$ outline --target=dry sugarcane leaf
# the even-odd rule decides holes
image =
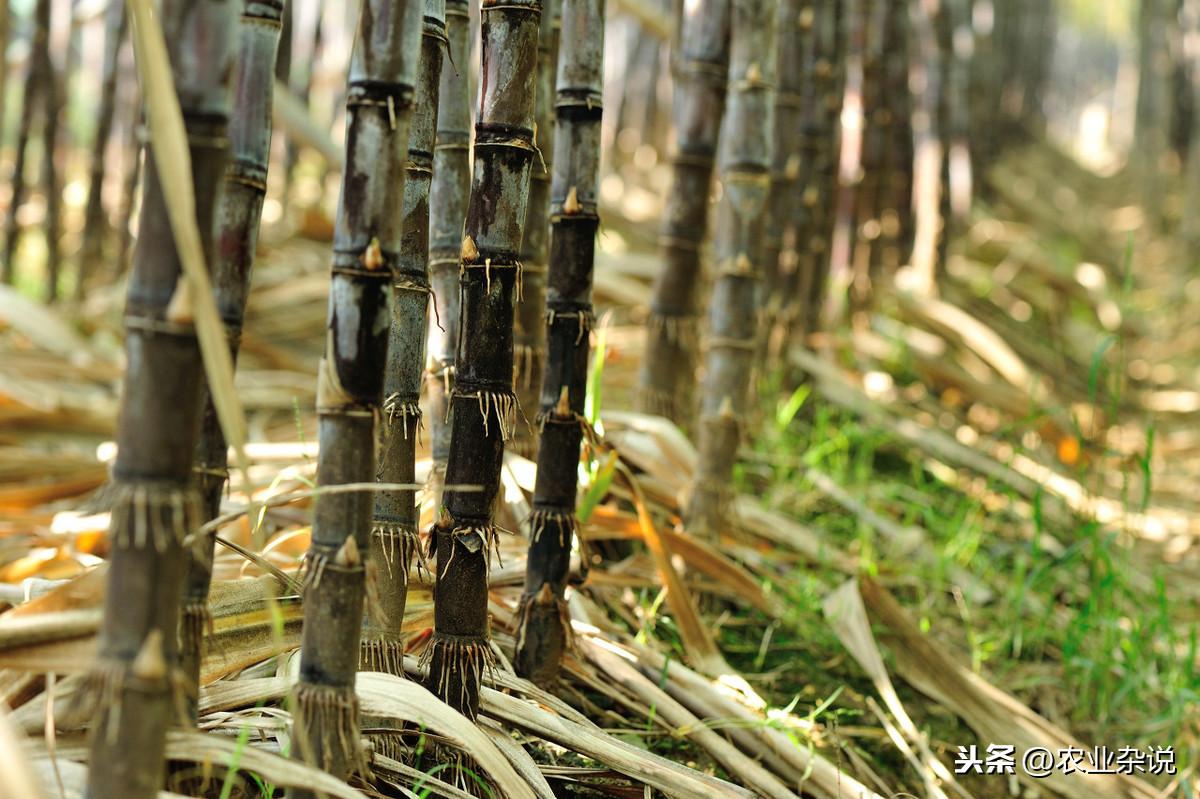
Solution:
[[[669,529],[662,529],[660,533],[671,552],[679,555],[689,565],[724,587],[732,595],[774,617],[783,616],[784,610],[777,598],[769,596],[764,592],[760,583],[749,571],[736,563],[711,544]],[[600,506],[593,512],[592,523],[582,529],[584,539],[590,541],[617,538],[629,540],[644,540],[645,533],[641,523],[608,506]]]
[[[706,751],[740,781],[762,795],[779,799],[788,799],[797,796],[773,774],[746,754],[740,751],[722,736],[705,726],[703,722],[644,676],[628,659],[630,655],[620,648],[609,645],[597,639],[585,638],[582,644],[588,657],[601,671],[605,678],[616,681],[636,696],[647,708],[654,707],[656,716],[661,715],[673,728],[673,734],[686,736]]]
[[[753,792],[719,779],[685,767],[608,735],[597,729],[562,718],[534,704],[485,687],[481,692],[481,709],[483,713],[506,724],[605,764],[614,770],[679,799],[711,799],[715,796],[753,799]]]
[[[325,159],[329,166],[338,171],[344,167],[344,154],[342,148],[335,143],[327,131],[315,122],[304,102],[300,100],[286,83],[276,80],[273,89],[273,115],[275,123],[294,140],[310,147],[320,153]]]
[[[48,799],[50,793],[42,789],[44,783],[33,766],[33,759],[24,737],[11,722],[5,709],[0,705],[0,796],[24,799]]]
[[[288,759],[252,746],[240,746],[232,737],[176,729],[168,732],[166,754],[168,759],[210,764],[222,764],[237,762],[240,769],[257,774],[266,781],[282,786],[314,789],[330,797],[345,799],[362,799],[362,794],[342,781],[322,771],[295,760]]]
[[[900,749],[910,756],[930,795],[947,799],[941,785],[951,785],[961,796],[965,794],[950,771],[931,751],[925,736],[916,726],[902,704],[886,669],[870,628],[866,610],[859,593],[857,580],[852,578],[828,596],[823,605],[824,616],[842,643],[871,679],[888,709],[899,724],[899,733],[903,736]],[[916,746],[917,752],[913,753],[910,746]]]
[[[643,540],[653,556],[658,571],[667,590],[667,602],[676,620],[687,656],[700,670],[711,675],[731,674],[735,671],[726,662],[719,650],[708,627],[703,623],[692,597],[671,562],[671,553],[658,532],[636,480],[622,464],[617,468],[633,494],[638,520],[643,532]]]
[[[454,711],[426,689],[412,681],[381,673],[358,673],[356,690],[360,700],[363,714],[393,718],[415,723],[444,737],[478,763],[505,796],[514,799],[540,799],[539,794],[525,781],[495,744],[470,720]]]
[[[0,325],[14,329],[30,340],[35,347],[81,364],[94,360],[89,341],[81,336],[50,307],[38,303],[25,297],[12,287],[0,285]]]
[[[1081,748],[1081,744],[1068,733],[1035,713],[1011,695],[995,687],[957,662],[939,646],[923,634],[894,597],[882,585],[863,575],[859,581],[859,590],[874,621],[884,626],[889,634],[884,640],[890,643],[900,675],[916,688],[965,720],[983,741],[1014,745],[1017,763],[1032,747],[1044,747],[1054,753],[1068,747]],[[1125,774],[1091,774],[1079,771],[1068,773],[1055,769],[1042,779],[1030,777],[1024,769],[1017,769],[1017,777],[1032,787],[1044,788],[1071,799],[1151,799],[1157,795],[1155,789],[1143,780]]]
[[[509,733],[493,723],[486,720],[481,726],[490,739],[508,759],[512,766],[541,799],[555,799],[555,795],[537,764],[523,747],[513,740]]]
[[[196,220],[192,168],[182,113],[174,88],[171,67],[165,43],[150,0],[126,0],[133,20],[133,37],[140,83],[145,100],[151,150],[163,185],[169,219],[186,282],[187,300],[191,306],[209,390],[225,439],[235,454],[235,460],[249,487],[248,464],[245,453],[246,423],[234,384],[232,360],[225,328],[218,314]]]

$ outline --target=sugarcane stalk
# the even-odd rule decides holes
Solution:
[[[700,412],[698,469],[685,517],[692,534],[714,540],[726,518],[732,491],[731,483],[742,429],[752,406],[751,391],[757,336],[757,294],[763,269],[763,238],[772,161],[777,38],[775,32],[779,0],[737,0],[732,9],[728,108],[721,163],[722,198],[718,206],[715,240],[716,271],[708,318],[710,332]]]
[[[538,403],[546,357],[545,314],[550,227],[548,219],[550,186],[553,164],[555,109],[555,78],[560,24],[558,7],[560,0],[544,0],[539,31],[535,118],[535,143],[540,155],[540,163],[535,164],[532,172],[527,215],[520,258],[522,265],[522,297],[517,310],[514,333],[514,383],[522,408],[534,408]],[[511,450],[527,458],[535,458],[538,450],[536,426],[518,426]]]
[[[762,332],[765,338],[775,332],[778,320],[794,315],[797,299],[797,258],[796,253],[797,215],[803,211],[800,190],[811,171],[811,162],[802,155],[813,99],[814,68],[816,63],[815,0],[783,0],[780,6],[777,31],[778,83],[775,97],[774,136],[770,190],[763,242],[763,280],[760,288],[765,315]],[[777,353],[780,343],[777,339],[764,353]]]
[[[61,216],[62,203],[58,145],[63,93],[48,50],[44,57],[47,64],[47,80],[43,97],[45,116],[42,137],[42,161],[40,182],[46,197],[45,225],[46,259],[45,290],[45,302],[54,303],[59,297]]]
[[[886,43],[890,0],[865,0],[861,6],[863,33],[861,100],[862,104],[862,143],[859,178],[855,195],[855,236],[852,265],[853,275],[851,299],[856,307],[864,305],[868,299],[870,280],[878,263],[881,227],[880,214],[884,192],[884,161],[890,145],[888,133],[889,123],[886,105],[885,67]]]
[[[158,167],[152,158],[145,166],[140,230],[126,302],[126,370],[117,432],[118,454],[112,472],[114,487],[107,594],[95,686],[101,701],[91,740],[88,794],[93,799],[150,799],[163,787],[165,734],[168,724],[182,716],[177,637],[185,560],[184,539],[201,521],[201,500],[193,474],[193,455],[200,429],[203,368],[188,293],[170,224]],[[197,223],[208,262],[212,262],[214,215],[227,156],[228,80],[233,68],[231,4],[222,0],[166,0],[162,7],[167,47],[190,147]]]
[[[432,460],[431,481],[437,494],[435,506],[440,506],[440,486],[445,473],[450,444],[449,399],[453,387],[455,350],[459,334],[459,265],[464,226],[470,190],[470,102],[467,92],[469,17],[467,0],[446,0],[446,15],[448,48],[442,70],[438,98],[437,128],[430,193],[430,239],[429,268],[435,315],[428,328],[428,348],[426,373]]]
[[[392,291],[392,312],[384,388],[385,396],[378,477],[381,482],[413,484],[416,479],[417,442],[421,427],[420,393],[424,368],[424,348],[430,290],[429,267],[430,210],[429,204],[438,109],[438,90],[446,41],[445,0],[425,0],[421,50],[409,136],[403,204],[404,229]],[[368,577],[372,591],[373,605],[368,617],[360,655],[360,669],[403,676],[403,642],[399,631],[405,610],[410,565],[420,549],[418,533],[419,513],[414,490],[377,491],[374,504]]]
[[[85,209],[83,240],[81,245],[78,278],[75,289],[76,299],[85,297],[85,288],[101,273],[106,242],[111,234],[111,225],[104,208],[103,189],[108,164],[106,156],[111,137],[116,104],[119,57],[127,26],[127,17],[124,2],[112,2],[106,13],[104,49],[98,115],[91,155],[88,196]]]
[[[554,680],[571,637],[565,592],[573,536],[577,530],[576,504],[578,467],[582,437],[591,428],[583,414],[587,385],[588,359],[593,313],[591,298],[596,234],[598,229],[599,169],[602,107],[605,3],[601,0],[564,0],[562,8],[562,40],[557,69],[555,156],[550,201],[552,229],[546,324],[548,355],[537,420],[541,432],[525,584],[518,611],[517,644],[514,662],[517,673],[545,686]]]
[[[233,113],[229,127],[230,159],[223,178],[223,189],[216,213],[217,248],[213,268],[215,299],[235,361],[238,352],[266,188],[272,130],[273,73],[285,0],[242,0],[236,39],[238,56],[234,76]],[[180,633],[180,657],[187,684],[189,713],[195,721],[204,633],[209,629],[208,595],[211,582],[215,539],[204,535],[188,552]],[[228,478],[227,445],[210,394],[206,389],[200,440],[196,452],[196,470],[201,492],[204,520],[217,518]]]
[[[11,180],[12,187],[5,225],[3,260],[0,264],[0,282],[11,285],[16,277],[15,257],[22,231],[18,219],[18,213],[25,200],[27,159],[37,113],[34,109],[39,108],[43,115],[50,113],[50,83],[53,79],[53,66],[48,56],[51,0],[38,0],[34,10],[34,34],[31,46],[23,99],[24,112],[20,118],[14,163]],[[48,125],[48,121],[43,124],[43,135]]]
[[[841,117],[844,100],[846,73],[845,67],[847,2],[842,0],[817,5],[817,63],[814,70],[818,97],[813,108],[814,116],[806,151],[812,164],[811,181],[802,194],[802,215],[797,234],[800,277],[799,285],[802,307],[798,324],[793,323],[795,331],[805,340],[820,327],[820,315],[827,289],[838,198],[842,140]]]
[[[320,486],[367,482],[375,479],[375,419],[381,410],[389,332],[389,299],[402,245],[404,184],[409,131],[419,59],[423,4],[417,0],[365,0],[362,5],[348,77],[346,152],[334,238],[325,353],[318,370],[317,396],[319,451],[316,480]],[[358,665],[372,513],[370,493],[332,493],[320,498],[314,512],[311,543],[304,568],[305,615],[301,639],[300,679],[292,697],[294,728],[293,756],[342,778],[368,769],[360,743],[358,706],[353,684]],[[290,796],[309,797],[313,792],[297,788]]]
[[[885,147],[881,167],[881,202],[879,216],[879,257],[875,266],[892,275],[907,258],[914,230],[912,202],[914,163],[912,119],[913,115],[910,87],[910,56],[908,15],[904,9],[894,5],[889,8],[885,33],[883,74],[884,86]]]
[[[494,515],[505,443],[512,437],[519,410],[513,387],[513,321],[520,280],[519,256],[528,201],[530,172],[536,157],[533,133],[540,2],[536,0],[483,0],[481,4],[481,95],[476,127],[473,174],[460,263],[461,330],[456,355],[456,379],[451,398],[451,438],[446,477],[449,486],[479,486],[479,491],[446,490],[443,498],[444,510],[432,533],[437,572],[433,637],[426,650],[432,687],[443,701],[472,718],[477,714],[480,682],[493,657],[489,645],[487,576],[497,533]]]
[[[933,293],[939,259],[939,241],[942,230],[941,206],[943,149],[937,122],[941,90],[941,73],[936,31],[936,18],[939,13],[938,0],[911,0],[909,10],[917,52],[916,82],[921,88],[914,98],[913,130],[915,155],[914,194],[915,227],[911,262],[914,275],[914,291],[927,294]]]
[[[660,250],[664,264],[656,278],[646,333],[646,349],[638,385],[638,404],[643,411],[666,416],[682,426],[691,426],[698,344],[697,330],[702,280],[701,251],[708,229],[708,201],[721,124],[724,115],[729,54],[730,0],[699,0],[680,4],[681,16],[678,22],[678,53],[674,67],[676,84],[674,116],[676,139],[672,162],[673,175],[660,234]]]

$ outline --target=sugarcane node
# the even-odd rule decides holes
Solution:
[[[164,314],[166,321],[181,325],[190,325],[194,323],[194,311],[190,291],[190,283],[186,277],[180,275]]]
[[[148,682],[153,682],[164,680],[167,674],[167,663],[165,659],[163,648],[164,644],[162,631],[156,628],[150,630],[130,666],[130,674],[137,679]]]
[[[370,779],[369,765],[361,744],[359,725],[359,703],[352,686],[333,686],[302,682],[295,686],[292,697],[294,741],[297,753],[307,762],[317,765],[325,771],[336,771],[335,763],[346,767],[350,774]],[[314,732],[318,735],[318,740],[311,740]]]
[[[469,263],[474,263],[479,257],[479,251],[476,246],[474,241],[469,234],[463,238],[461,249],[461,261]]]
[[[571,186],[562,207],[564,215],[574,215],[579,213],[584,209],[578,198],[578,191],[576,186]]]

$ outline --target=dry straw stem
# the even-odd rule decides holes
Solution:
[[[925,636],[893,596],[882,586],[868,577],[860,577],[858,588],[873,621],[886,630],[883,640],[893,652],[900,675],[916,688],[962,718],[985,741],[1004,741],[1014,745],[1017,762],[1032,747],[1043,747],[1053,752],[1069,747],[1086,749],[1065,731],[1035,713],[1009,694],[995,687],[957,662],[953,657]],[[1031,787],[1038,786],[1070,799],[1150,799],[1159,795],[1152,785],[1130,775],[1093,774],[1079,771],[1068,773],[1055,770],[1043,779],[1032,778],[1023,770],[1018,768],[1017,777]]]
[[[0,704],[0,795],[17,799],[48,799],[48,793],[44,791],[42,782],[31,763],[30,748],[22,735],[11,722],[5,707]]]
[[[233,366],[224,327],[217,310],[197,224],[191,161],[181,108],[173,85],[171,66],[163,36],[150,0],[126,0],[133,22],[133,36],[140,83],[144,95],[151,150],[166,199],[167,210],[179,257],[187,282],[186,302],[193,318],[204,364],[208,387],[227,443],[232,448],[245,485],[251,486],[245,449],[245,417],[234,386]]]

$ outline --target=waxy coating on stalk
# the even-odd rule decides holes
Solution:
[[[701,537],[716,538],[728,509],[732,476],[744,421],[751,406],[751,391],[757,336],[757,291],[763,268],[763,234],[770,183],[777,39],[775,31],[779,0],[740,0],[733,5],[728,105],[721,160],[722,196],[718,209],[715,238],[716,274],[710,303],[708,349],[700,412],[698,468],[686,515],[689,531]]]
[[[698,358],[698,326],[701,274],[701,249],[707,232],[710,189],[726,99],[729,57],[730,0],[699,0],[680,4],[682,15],[678,22],[678,54],[674,60],[675,85],[674,124],[676,139],[672,161],[672,186],[664,212],[659,244],[664,264],[656,279],[647,328],[646,351],[639,378],[638,400],[641,410],[665,416],[683,427],[689,427],[694,412],[693,396]]]
[[[193,456],[200,429],[203,368],[184,277],[155,160],[147,157],[138,240],[125,311],[127,365],[118,424],[107,597],[95,686],[101,707],[92,732],[88,794],[93,799],[153,799],[163,787],[166,727],[182,715],[177,640],[182,580],[185,566],[184,538],[201,523],[201,499],[193,474]],[[176,55],[171,66],[190,146],[197,223],[207,259],[211,264],[213,219],[227,156],[228,82],[233,70],[234,5],[223,0],[164,0],[161,17],[166,24],[168,53]]]
[[[589,346],[593,315],[591,297],[598,215],[599,173],[603,78],[604,0],[563,0],[562,39],[557,72],[555,155],[550,204],[552,226],[550,269],[546,319],[548,354],[537,420],[541,433],[525,585],[518,612],[517,646],[513,664],[518,673],[544,685],[553,680],[570,640],[569,616],[564,597],[573,535],[577,530],[576,501],[581,438],[590,427],[583,414],[587,383]]]
[[[441,73],[438,97],[437,131],[434,148],[432,181],[429,196],[429,268],[435,313],[428,326],[427,366],[426,373],[432,460],[431,481],[436,492],[435,502],[440,504],[440,489],[449,452],[449,398],[453,384],[455,351],[459,333],[459,271],[463,232],[470,190],[470,105],[467,74],[469,28],[468,3],[464,0],[447,0],[445,9],[448,45]]]
[[[477,714],[481,679],[492,660],[489,638],[487,577],[497,534],[494,519],[505,443],[512,437],[519,410],[513,387],[513,323],[520,282],[519,254],[528,200],[530,173],[537,154],[532,142],[540,3],[536,0],[483,0],[481,10],[481,92],[470,199],[460,255],[460,333],[456,357],[456,379],[451,398],[451,440],[446,477],[447,484],[481,486],[481,491],[445,491],[444,510],[432,533],[437,583],[434,592],[434,634],[426,651],[432,687],[445,702],[472,718]]]
[[[215,298],[235,359],[239,346],[266,188],[272,128],[273,73],[285,0],[243,0],[238,31],[232,114],[229,129],[230,156],[216,213],[216,252],[212,267]],[[210,624],[207,600],[211,582],[215,538],[202,535],[188,552],[180,633],[180,655],[189,693],[189,713],[195,719],[204,635]],[[210,396],[206,389],[201,434],[196,453],[196,471],[202,494],[204,520],[217,518],[228,475],[226,442]]]
[[[514,323],[514,385],[522,408],[531,409],[538,406],[546,357],[545,315],[550,230],[549,217],[551,179],[553,171],[555,118],[555,86],[560,29],[559,0],[543,0],[539,34],[535,116],[535,142],[540,158],[532,170],[527,214],[520,257],[522,264],[522,295]],[[519,425],[511,447],[512,451],[527,458],[536,458],[538,435],[537,426]]]
[[[381,409],[388,347],[390,294],[402,244],[402,212],[409,129],[420,50],[423,10],[421,0],[366,0],[362,5],[349,72],[347,97],[346,156],[334,239],[325,352],[318,371],[319,456],[316,475],[319,486],[369,482],[375,478],[375,418]],[[373,495],[363,492],[326,494],[318,499],[313,516],[312,540],[305,564],[305,594],[299,682],[292,698],[294,733],[292,755],[340,777],[368,770],[360,742],[358,707],[354,687],[359,658],[362,613],[366,586],[364,557],[369,553]],[[296,789],[291,796],[312,796],[309,790]]]
[[[404,230],[392,291],[392,312],[384,386],[385,395],[378,476],[381,482],[414,484],[416,477],[416,450],[421,427],[420,393],[424,369],[424,349],[430,291],[429,270],[429,203],[438,109],[438,90],[446,41],[445,0],[425,0],[420,59],[409,135],[403,205]],[[414,490],[378,491],[374,503],[368,576],[372,602],[362,643],[360,669],[403,676],[403,646],[400,631],[405,610],[410,566],[420,547],[418,533],[419,513]],[[391,738],[384,738],[383,745],[389,746]]]

